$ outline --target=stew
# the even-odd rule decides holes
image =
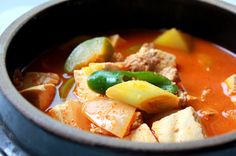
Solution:
[[[17,68],[13,76],[13,82],[21,94],[31,103],[51,117],[63,123],[92,133],[119,138],[132,141],[151,142],[179,142],[197,140],[215,136],[236,130],[236,59],[234,54],[215,44],[192,36],[174,28],[168,30],[160,31],[142,30],[110,35],[105,35],[100,37],[80,36],[64,44],[51,49],[44,55],[35,60],[23,70]]]

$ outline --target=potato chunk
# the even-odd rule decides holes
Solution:
[[[40,85],[28,88],[21,91],[20,90],[21,95],[38,108],[44,111],[49,107],[54,98],[56,92],[56,88],[55,85],[51,84],[43,84],[45,85]]]
[[[145,81],[136,80],[132,80],[115,85],[107,89],[106,94],[109,98],[114,99],[133,106],[149,113],[155,113],[171,109],[179,107],[178,106],[179,98],[175,95],[156,86],[149,83]]]
[[[64,103],[63,104],[54,106],[53,108],[48,111],[48,115],[49,115],[53,118],[65,124],[78,128],[85,130],[89,130],[91,122],[83,115],[81,111],[82,105],[80,102],[71,100],[69,100]]]
[[[131,131],[130,135],[129,135],[124,138],[131,141],[146,142],[157,142],[156,138],[155,138],[150,129],[147,125],[147,123],[146,125],[145,123],[141,125],[136,129],[132,131]]]
[[[185,34],[180,31],[175,29],[176,28],[172,28],[172,29],[166,31],[161,35],[157,37],[154,41],[155,44],[168,47],[177,49],[188,52],[191,51],[192,43],[192,39],[189,35]]]
[[[122,45],[126,42],[119,34],[115,34],[111,36],[110,35],[109,39],[113,47],[116,48]]]
[[[126,134],[132,124],[135,112],[135,108],[131,106],[124,104],[120,102],[105,98],[100,98],[93,101],[89,101],[84,104],[83,107],[83,112],[88,119],[100,127],[109,132],[121,138]]]
[[[160,120],[153,123],[152,128],[156,137],[157,137],[160,143],[177,142],[191,141],[194,140],[204,139],[204,136],[202,126],[198,120],[197,114],[196,113],[192,107],[188,107],[183,110],[181,110],[175,113],[165,117]]]

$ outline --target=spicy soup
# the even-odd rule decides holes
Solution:
[[[189,99],[184,107],[192,106],[196,112],[202,126],[205,136],[210,137],[226,133],[236,129],[236,109],[234,101],[232,101],[232,96],[227,95],[227,85],[223,82],[230,76],[236,73],[236,59],[234,55],[223,48],[215,44],[198,38],[192,37],[192,46],[190,51],[188,52],[171,47],[155,44],[154,48],[173,54],[176,58],[176,68],[177,68],[180,81],[176,82],[178,86],[188,93],[188,99]],[[70,87],[68,88],[63,88],[66,83],[75,75],[69,74],[64,70],[64,64],[71,51],[82,41],[92,37],[85,36],[81,36],[64,44],[50,50],[44,55],[40,57],[23,70],[23,74],[29,72],[49,72],[58,74],[60,78],[60,83],[57,84],[55,96],[49,106],[43,110],[46,114],[54,107],[64,103],[69,99],[78,99],[74,92],[76,86],[75,82],[69,83]],[[119,35],[126,41],[118,46],[114,46],[114,53],[121,53],[125,59],[130,55],[137,52],[139,50],[143,43],[149,43],[156,39],[163,32],[157,31],[138,31],[133,32],[121,33]],[[80,119],[81,124],[76,127],[84,130],[91,131],[92,126],[99,127],[97,124],[92,122],[90,118],[86,118],[81,111],[77,115]],[[155,115],[141,111],[143,118],[143,123],[146,123],[150,129],[155,118]],[[69,94],[67,96],[62,98],[63,90]],[[109,132],[102,135],[114,135]],[[165,114],[165,110],[164,112],[159,112],[159,114]],[[154,137],[159,140],[158,136]]]

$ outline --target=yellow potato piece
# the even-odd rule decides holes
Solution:
[[[166,31],[161,35],[157,37],[154,41],[154,45],[155,44],[172,48],[177,49],[188,52],[191,51],[192,43],[192,39],[189,35],[185,34],[180,31],[176,30],[176,28],[172,28],[172,29]]]
[[[178,107],[179,99],[177,96],[162,89],[145,81],[135,80],[131,81],[129,81],[118,84],[111,87],[106,91],[106,94],[109,98],[114,99],[133,106],[147,112],[148,113],[155,113],[171,109],[176,108]]]
[[[110,35],[109,39],[113,47],[116,48],[126,43],[126,39],[125,41],[119,34],[115,34],[111,36]]]
[[[129,105],[124,104],[120,102],[111,99],[105,98],[98,98],[95,100],[86,102],[83,106],[83,107],[82,111],[89,120],[98,126],[107,131],[118,137],[122,138],[128,131],[130,127],[133,122],[133,120],[135,113],[135,108]]]

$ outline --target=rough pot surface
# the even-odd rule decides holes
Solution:
[[[189,1],[181,0],[168,0],[164,1],[148,0],[134,0],[122,1],[116,0],[112,1],[104,0],[86,0],[75,1],[60,0],[49,2],[29,12],[12,24],[3,35],[0,40],[0,87],[1,91],[0,98],[0,113],[2,119],[8,127],[14,134],[18,142],[33,155],[129,155],[157,155],[175,155],[179,154],[192,155],[217,155],[236,152],[236,132],[204,140],[185,143],[173,144],[150,144],[130,142],[96,135],[73,128],[68,127],[57,122],[45,115],[30,104],[19,94],[12,84],[9,77],[15,68],[25,66],[47,49],[53,46],[61,43],[71,38],[81,34],[94,34],[111,30],[124,30],[134,28],[156,29],[165,28],[169,28],[174,26],[191,34],[214,42],[232,51],[236,51],[236,8],[222,2],[210,0]]]

